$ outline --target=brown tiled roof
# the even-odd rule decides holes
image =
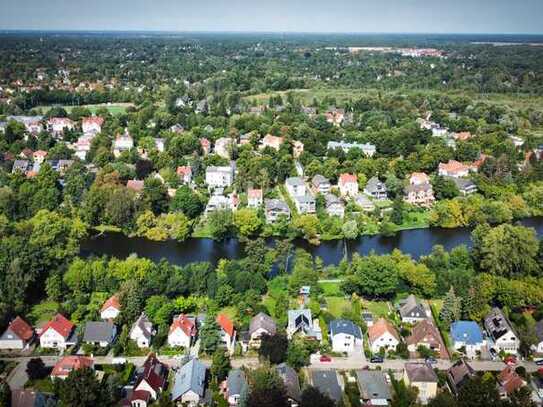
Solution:
[[[18,316],[10,323],[9,328],[17,337],[25,341],[30,340],[34,334],[33,328],[25,321],[20,317]]]
[[[508,366],[500,372],[497,379],[501,386],[507,394],[510,394],[527,384],[515,371],[511,366]]]
[[[368,328],[368,335],[370,342],[373,342],[380,337],[386,332],[388,332],[400,342],[400,338],[396,330],[391,323],[384,319],[385,318],[381,318],[372,325],[372,326]]]
[[[438,349],[441,357],[448,358],[448,355],[442,340],[439,332],[436,326],[432,324],[429,320],[422,320],[415,325],[412,330],[410,336],[406,340],[407,345],[411,345],[428,344],[437,350]]]

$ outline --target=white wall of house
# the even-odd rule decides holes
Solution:
[[[8,339],[0,340],[0,349],[13,350],[21,350],[25,348],[26,346],[26,342],[21,339],[15,337],[12,339]]]
[[[135,327],[131,333],[130,335],[130,339],[136,342],[137,346],[140,348],[148,348],[150,344],[148,339],[145,336],[139,327]]]
[[[484,343],[483,342],[475,344],[467,344],[462,341],[455,341],[453,344],[454,349],[458,351],[459,349],[463,348],[465,349],[465,353],[468,358],[475,358],[478,351],[479,353],[484,345]]]
[[[189,391],[182,395],[181,400],[182,403],[186,403],[190,405],[191,406],[197,406],[200,401],[200,396],[191,390],[189,390]]]
[[[494,346],[499,351],[503,350],[504,352],[511,353],[517,353],[519,345],[519,341],[515,334],[511,331],[508,332],[496,340]]]
[[[136,391],[141,390],[146,391],[149,393],[150,393],[152,399],[155,400],[157,399],[157,393],[149,384],[146,380],[142,380],[139,384],[134,390]]]
[[[381,348],[395,350],[399,342],[395,337],[388,332],[385,332],[384,334],[377,338],[372,342],[370,343],[372,352],[377,354]]]
[[[40,337],[40,345],[42,348],[65,349],[66,347],[66,340],[63,336],[53,329],[49,328]]]
[[[109,307],[107,308],[101,312],[101,318],[104,320],[115,319],[119,315],[120,311],[113,307]]]
[[[354,336],[343,333],[339,333],[332,337],[332,350],[335,352],[353,352],[356,347],[362,346],[362,339],[357,338]]]
[[[169,333],[168,338],[168,345],[171,347],[179,347],[190,348],[191,337],[186,335],[181,328],[176,328],[173,332]]]

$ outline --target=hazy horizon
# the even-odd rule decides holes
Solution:
[[[254,0],[201,0],[197,2],[180,0],[96,0],[92,2],[79,0],[21,0],[16,2],[9,0],[0,0],[4,11],[0,16],[0,31],[11,31],[174,32],[290,33],[387,34],[507,34],[534,35],[543,34],[541,19],[543,12],[543,0],[521,0],[514,2],[507,0],[385,0],[378,1],[360,0],[338,0],[332,3],[322,0],[277,0],[272,3],[259,3]]]

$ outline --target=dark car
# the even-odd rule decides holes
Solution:
[[[540,360],[536,360],[535,363],[535,364],[539,366],[543,366],[543,359],[538,359]]]
[[[434,357],[428,357],[425,359],[426,363],[431,364],[433,364],[437,363],[437,359]]]
[[[371,363],[382,363],[384,362],[384,358],[381,356],[372,356],[370,360]]]

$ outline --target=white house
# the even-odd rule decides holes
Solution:
[[[149,348],[152,336],[155,334],[152,323],[149,320],[145,313],[142,313],[132,327],[129,335],[130,339],[137,343],[138,348]]]
[[[539,354],[543,354],[543,320],[539,320],[536,324],[535,328],[537,340],[537,344],[535,346],[535,352]]]
[[[134,146],[134,141],[126,129],[124,135],[118,135],[114,141],[113,146],[113,153],[116,158],[120,156],[123,152],[131,150]]]
[[[404,300],[400,301],[398,309],[403,323],[408,323],[413,324],[428,318],[427,312],[424,306],[415,296],[411,294]]]
[[[69,118],[65,118],[53,117],[55,118],[51,118],[48,120],[48,124],[49,132],[50,130],[54,135],[61,134],[66,130],[64,129],[73,130],[75,127],[75,123],[71,120]]]
[[[69,346],[76,344],[76,339],[74,336],[75,325],[67,319],[62,314],[58,314],[42,328],[40,335],[40,345],[42,348],[65,349]]]
[[[113,295],[103,304],[100,315],[102,320],[113,320],[117,318],[121,311],[121,306],[117,295]]]
[[[231,166],[210,166],[206,168],[206,177],[205,175],[206,184],[211,188],[223,188],[228,187],[233,184],[234,178],[234,168]]]
[[[247,193],[248,201],[248,207],[253,208],[259,208],[263,203],[263,193],[262,189],[249,189]]]
[[[357,175],[344,173],[340,175],[338,183],[339,188],[341,196],[349,196],[353,197],[357,195],[359,191],[357,177]]]
[[[176,317],[175,316],[169,330],[168,339],[168,345],[171,347],[182,347],[186,349],[190,348],[191,345],[196,336],[197,330],[194,318],[190,318],[184,315],[180,315]]]
[[[368,143],[362,144],[364,143],[360,143],[352,142],[354,143],[343,142],[329,141],[327,145],[327,150],[341,149],[343,152],[348,153],[350,149],[356,148],[360,149],[366,156],[371,157],[375,154],[376,150],[375,145]]]
[[[266,334],[272,336],[277,332],[277,328],[276,324],[272,318],[261,312],[251,319],[249,330],[249,346],[257,348],[260,346],[260,342],[262,335]]]
[[[94,135],[101,132],[103,123],[104,123],[104,119],[102,117],[96,116],[91,116],[93,117],[89,117],[83,118],[82,123],[82,130],[85,135]]]
[[[488,345],[498,351],[498,352],[503,351],[507,353],[517,354],[520,343],[518,336],[513,329],[511,324],[499,308],[493,308],[489,314],[484,318],[484,325],[489,337],[493,342]]]
[[[381,318],[368,328],[368,337],[371,351],[374,353],[379,353],[382,348],[386,350],[396,350],[397,345],[400,343],[400,338],[396,330],[391,323],[382,318]]]
[[[31,342],[34,336],[34,330],[28,323],[18,316],[12,321],[10,323],[8,327],[0,337],[0,349],[17,350],[22,350],[27,348]]]
[[[330,337],[332,344],[332,350],[335,352],[345,352],[350,353],[362,348],[362,333],[360,328],[351,321],[347,320],[334,320],[329,323]]]
[[[136,381],[131,399],[129,400],[132,407],[145,407],[153,400],[157,400],[160,394],[164,389],[166,387],[168,374],[168,368],[164,364],[160,362],[154,354],[150,354],[147,358],[143,366],[143,368]]]
[[[285,180],[285,186],[287,191],[291,197],[300,196],[305,196],[307,191],[306,186],[304,180],[300,177],[290,177]]]
[[[236,331],[233,323],[227,316],[223,314],[219,314],[216,319],[217,322],[220,328],[220,332],[221,340],[222,345],[225,346],[229,353],[232,354],[234,353],[236,340]]]

